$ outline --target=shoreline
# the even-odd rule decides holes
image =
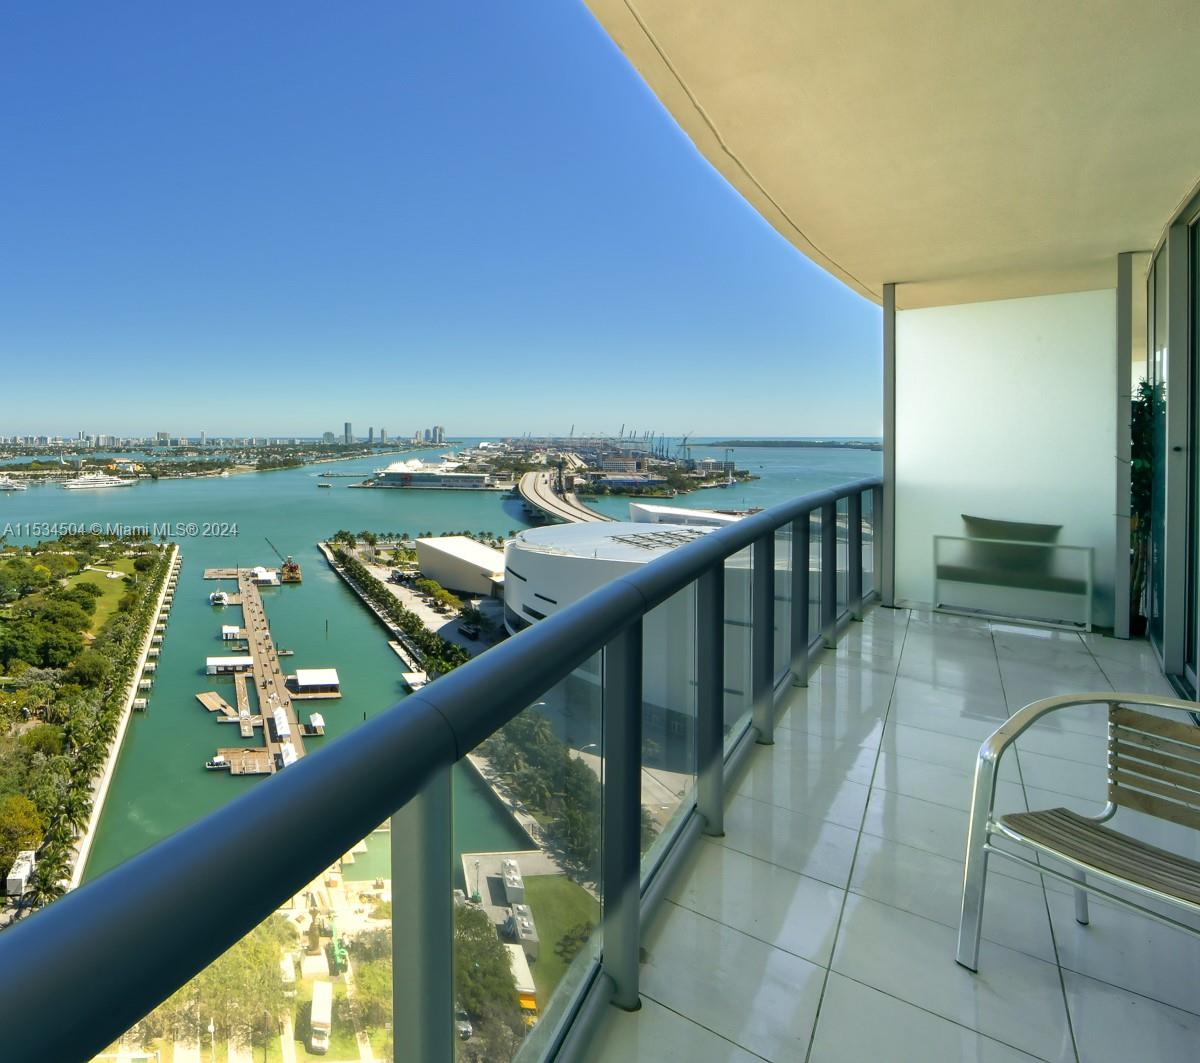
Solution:
[[[159,590],[156,608],[152,614],[136,665],[131,676],[118,728],[110,745],[103,771],[93,787],[92,808],[87,827],[72,847],[73,856],[68,890],[75,890],[81,883],[91,849],[127,732],[138,690],[165,598],[174,576],[178,575],[182,560],[177,543],[172,545],[166,574]]]

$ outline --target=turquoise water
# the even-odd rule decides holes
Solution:
[[[303,584],[264,590],[264,604],[278,645],[296,651],[287,668],[336,666],[342,679],[343,698],[299,705],[302,716],[317,710],[326,718],[327,738],[311,740],[307,747],[314,756],[336,736],[402,700],[401,664],[387,645],[385,633],[324,562],[314,543],[340,529],[418,533],[467,530],[503,534],[529,526],[519,503],[492,492],[376,491],[347,488],[354,479],[320,479],[320,472],[351,472],[363,478],[382,462],[371,457],[280,471],[215,478],[139,482],[135,487],[76,493],[50,485],[37,485],[22,493],[0,493],[0,532],[19,543],[53,536],[53,524],[196,524],[195,534],[175,535],[183,556],[183,566],[148,712],[132,719],[86,871],[92,878],[264,780],[205,772],[203,763],[217,747],[242,743],[233,727],[221,725],[194,699],[197,691],[219,689],[232,701],[232,680],[204,676],[204,657],[222,653],[219,625],[241,614],[208,606],[207,595],[216,585],[201,578],[206,567],[277,563],[265,536],[303,565]],[[762,479],[730,488],[697,492],[670,503],[694,507],[740,508],[769,505],[806,492],[878,472],[882,461],[877,452],[746,448],[734,457]],[[497,807],[479,781],[466,769],[455,769],[455,841],[458,851],[501,851],[527,847],[528,839]],[[596,507],[614,516],[627,516],[627,499],[607,498]],[[443,451],[431,449],[412,456],[435,456]]]

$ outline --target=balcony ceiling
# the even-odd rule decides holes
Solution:
[[[884,282],[896,281],[898,306],[912,307],[1114,286],[1116,252],[1153,248],[1169,215],[1194,191],[1200,168],[1200,9],[1188,1],[1074,3],[1016,0],[984,6],[955,0],[831,3],[793,0],[585,0],[594,14],[703,154],[787,240],[856,290],[878,302]]]

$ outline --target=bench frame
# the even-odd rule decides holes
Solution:
[[[1200,914],[1200,905],[1094,867],[1027,838],[999,822],[993,813],[999,762],[1006,750],[1041,717],[1058,710],[1081,705],[1105,705],[1108,711],[1125,706],[1144,706],[1165,709],[1193,717],[1200,709],[1200,704],[1164,696],[1109,692],[1057,696],[1036,701],[1019,710],[981,745],[976,765],[966,851],[966,860],[956,960],[971,971],[977,971],[982,925],[987,866],[991,853],[1025,865],[1040,875],[1060,879],[1074,888],[1076,921],[1088,923],[1087,894],[1092,893],[1176,929],[1200,937],[1200,930],[1096,885],[1087,876],[1116,885],[1153,900]],[[992,843],[992,834],[1027,847],[1069,866],[1069,874]],[[1111,819],[1121,806],[1110,798],[1098,815],[1086,818],[1099,825]]]
[[[948,535],[933,535],[933,608],[942,611],[1007,620],[1020,619],[1057,627],[1067,627],[1073,630],[1083,629],[1089,633],[1092,629],[1094,586],[1094,547],[1033,541]],[[962,606],[944,605],[940,597],[941,583],[956,583],[963,585],[1025,590],[1040,594],[1052,594],[1068,597],[1080,597],[1065,591],[1055,591],[1014,583],[1006,583],[999,579],[993,581],[965,583],[961,581],[942,579],[937,576],[940,559],[939,545],[943,542],[959,542],[975,544],[987,544],[1059,551],[1079,552],[1084,554],[1086,588],[1082,620],[1077,622],[1062,620],[1040,619],[994,613]]]

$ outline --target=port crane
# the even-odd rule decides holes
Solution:
[[[300,583],[302,578],[300,566],[291,555],[284,556],[270,540],[264,536],[264,539],[281,562],[281,570],[280,579],[281,583]]]

